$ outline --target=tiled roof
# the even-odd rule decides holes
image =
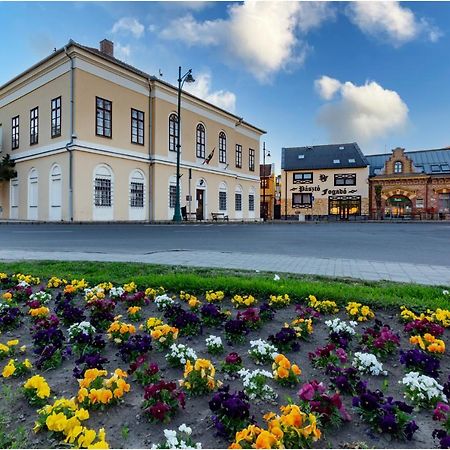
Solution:
[[[368,164],[357,143],[345,143],[341,144],[321,145],[305,147],[282,148],[282,156],[281,165],[282,169],[287,170],[320,169],[345,168],[366,167]]]
[[[441,174],[443,173],[450,174],[450,148],[426,150],[405,152],[405,155],[412,160],[417,173],[434,174]],[[392,156],[392,153],[387,154],[369,155],[365,156],[370,165],[369,176],[379,175],[379,174],[383,173],[385,162]]]

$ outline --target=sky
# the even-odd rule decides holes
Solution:
[[[332,143],[357,142],[365,154],[385,153],[398,146],[411,150],[450,147],[450,36],[446,26],[450,21],[450,2],[305,2],[287,1],[193,2],[0,2],[0,86],[71,40],[96,48],[104,37],[114,41],[116,57],[175,85],[179,66],[192,70],[196,83],[187,85],[192,93],[233,113],[267,132],[262,138],[271,154],[265,163],[274,163],[279,173],[281,147],[305,146]]]

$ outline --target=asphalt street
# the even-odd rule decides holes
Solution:
[[[229,253],[235,252],[252,254],[289,256],[320,258],[334,258],[433,265],[450,266],[450,223],[326,223],[286,224],[269,223],[265,224],[196,224],[164,225],[142,224],[0,224],[0,250],[12,250],[50,252],[67,252],[70,260],[70,252],[109,253],[128,255],[148,255],[154,252],[180,250],[210,251]]]

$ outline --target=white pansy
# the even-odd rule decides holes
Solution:
[[[447,401],[447,399],[443,392],[443,386],[438,383],[434,378],[415,372],[408,372],[399,383],[404,385],[406,390],[405,396],[416,402],[434,403],[437,401]]]
[[[21,287],[26,288],[30,286],[30,284],[25,281],[20,281],[17,285],[17,287]]]
[[[121,287],[112,287],[109,292],[109,296],[112,298],[117,298],[121,297],[124,293],[125,292],[123,288]]]
[[[248,395],[250,399],[254,399],[259,398],[263,400],[271,400],[276,399],[277,395],[271,387],[267,385],[267,379],[273,379],[273,374],[265,370],[255,369],[257,370],[250,371],[247,369],[241,369],[238,373],[241,377],[244,388],[244,392]]]
[[[82,334],[87,335],[91,335],[95,334],[96,330],[94,326],[92,326],[89,322],[85,321],[79,323],[71,325],[68,329],[68,334],[70,339],[75,339],[78,335]]]
[[[187,425],[183,423],[183,424],[180,425],[178,429],[179,429],[179,431],[187,434],[190,435],[192,434],[192,428],[187,426]]]
[[[378,360],[374,354],[369,353],[355,352],[354,359],[352,363],[353,367],[356,368],[359,372],[376,376],[381,375],[387,375],[387,372],[383,368],[383,364],[380,362]]]
[[[39,291],[33,294],[29,297],[31,301],[38,301],[43,304],[47,304],[51,299],[52,298],[51,294],[44,291]]]
[[[357,322],[353,321],[346,322],[338,318],[336,318],[332,320],[325,321],[325,323],[329,328],[331,332],[341,333],[342,332],[346,333],[350,335],[355,335],[355,327],[358,325]]]
[[[167,295],[165,294],[161,294],[163,295],[156,296],[154,301],[156,305],[159,310],[163,310],[167,308],[169,306],[175,303],[173,299]]]
[[[256,363],[261,364],[270,361],[279,353],[277,348],[271,344],[261,339],[257,339],[259,340],[254,340],[250,341],[250,348],[248,351],[249,355],[254,359]]]
[[[185,365],[188,360],[195,361],[197,358],[195,351],[191,348],[183,344],[175,344],[175,343],[170,346],[169,350],[170,350],[168,354],[166,354],[166,359],[168,359],[172,364],[177,365]]]

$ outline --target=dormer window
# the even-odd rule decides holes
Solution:
[[[298,157],[298,159],[304,159],[304,154],[299,154]]]
[[[334,159],[333,162],[335,164],[340,164],[340,159]]]
[[[403,163],[400,161],[396,161],[394,164],[394,173],[398,174],[403,172]]]
[[[353,158],[351,158],[347,160],[349,161],[347,162],[352,163],[356,163],[356,160]]]

